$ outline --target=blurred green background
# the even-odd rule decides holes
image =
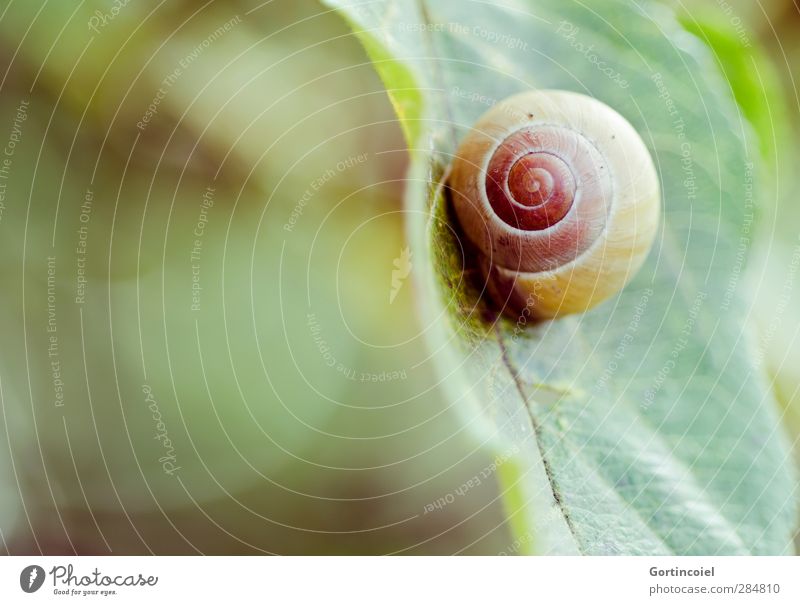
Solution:
[[[492,457],[457,424],[441,391],[414,310],[413,258],[405,262],[402,197],[406,152],[394,112],[365,54],[339,17],[308,0],[117,3],[95,0],[80,2],[0,2],[0,145],[6,146],[0,170],[0,404],[0,551],[12,554],[495,553],[513,550],[494,476],[483,477]],[[673,3],[689,29],[712,45],[744,109],[761,134],[773,191],[763,211],[764,247],[753,262],[775,288],[759,283],[758,298],[766,319],[772,316],[798,235],[798,211],[792,199],[798,103],[795,86],[800,18],[791,0],[707,2]],[[800,365],[797,312],[791,312],[764,351],[789,414],[797,414]],[[744,77],[739,61],[760,69]]]

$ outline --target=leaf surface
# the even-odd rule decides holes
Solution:
[[[404,125],[412,156],[407,195],[408,228],[420,269],[415,269],[425,299],[422,305],[443,377],[461,419],[496,450],[519,552],[609,554],[775,554],[789,552],[796,515],[796,486],[773,397],[753,356],[750,329],[740,315],[744,303],[736,286],[752,224],[752,184],[758,152],[749,139],[748,128],[707,50],[661,6],[606,0],[590,3],[548,0],[492,3],[445,0],[434,2],[358,2],[326,0],[348,20],[370,54]],[[652,153],[662,179],[664,204],[661,234],[644,268],[620,295],[585,314],[531,326],[498,318],[474,289],[474,252],[463,252],[441,183],[458,143],[479,116],[498,100],[522,90],[562,88],[594,96],[622,113],[639,131]]]

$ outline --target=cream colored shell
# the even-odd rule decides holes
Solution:
[[[544,319],[584,311],[617,293],[641,267],[654,241],[660,218],[660,192],[659,179],[651,157],[639,134],[621,115],[603,103],[584,95],[565,91],[543,90],[515,95],[496,105],[481,117],[461,144],[454,159],[449,185],[452,200],[463,231],[485,256],[481,261],[492,276],[488,285],[493,299],[513,315],[527,307],[530,315]],[[563,140],[579,142],[566,144],[557,139],[555,153],[571,167],[591,163],[597,170],[576,174],[577,192],[573,206],[560,222],[540,231],[525,231],[511,226],[497,216],[487,198],[485,186],[489,161],[501,143],[512,133],[522,128],[553,128],[565,129]],[[567,229],[570,222],[580,221],[579,208],[595,204],[602,204],[602,211],[592,220],[595,224],[582,226],[593,238],[577,252],[575,245],[560,249],[553,245],[559,229]]]

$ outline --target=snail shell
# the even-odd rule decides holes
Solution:
[[[635,129],[613,109],[589,96],[563,91],[547,90],[517,94],[494,106],[478,120],[457,151],[448,185],[462,231],[479,251],[491,301],[511,316],[524,312],[541,319],[585,311],[620,291],[642,265],[654,241],[660,214],[660,190],[658,176],[648,150]]]

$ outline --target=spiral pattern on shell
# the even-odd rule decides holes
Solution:
[[[492,300],[513,316],[527,308],[530,315],[543,318],[584,311],[619,291],[642,264],[655,238],[660,210],[659,180],[647,148],[631,125],[613,109],[589,97],[564,91],[538,91],[519,94],[491,108],[476,124],[458,149],[449,181],[452,199],[462,230],[482,254],[480,261],[488,278],[487,286]]]

